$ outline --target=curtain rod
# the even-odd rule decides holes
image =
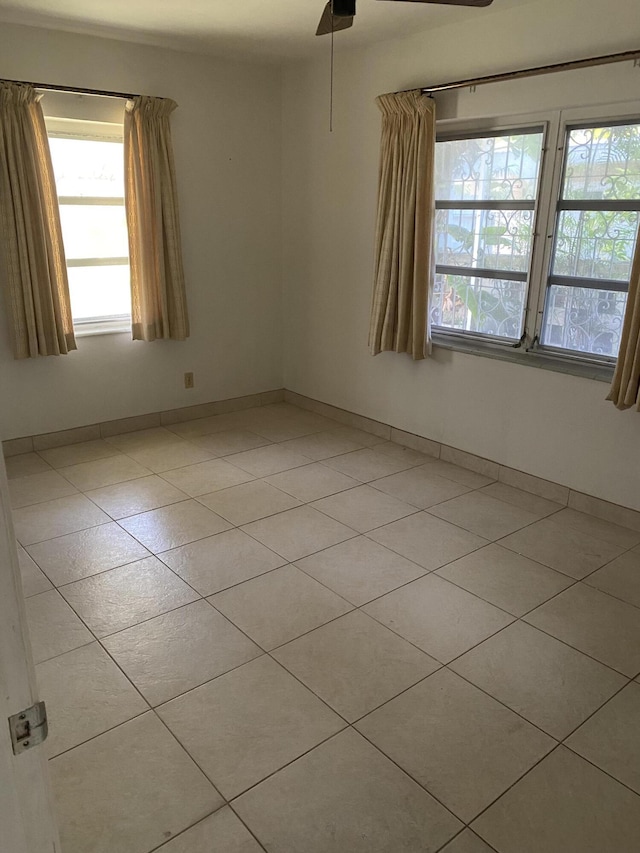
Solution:
[[[421,88],[423,94],[431,95],[441,92],[487,84],[537,76],[595,66],[640,59],[640,49],[561,63],[548,65],[474,78]],[[415,88],[403,91],[415,91]]]
[[[69,86],[62,86],[45,83],[35,83],[27,81],[22,81],[3,79],[0,82],[13,83],[32,86],[36,89],[41,90],[45,90],[102,97],[109,97],[130,100],[134,99],[140,95],[96,89],[85,88]]]

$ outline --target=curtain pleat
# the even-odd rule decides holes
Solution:
[[[634,407],[640,412],[640,235],[639,233],[636,247],[621,338],[619,353],[612,384],[607,400],[611,401],[621,410],[629,409]]]
[[[434,275],[433,236],[435,209],[434,173],[435,155],[435,105],[433,100],[417,91],[379,96],[376,101],[383,115],[375,251],[375,273],[370,325],[369,346],[373,355],[386,351],[408,353],[416,360],[425,358],[431,351],[429,304]]]
[[[5,291],[15,359],[64,354],[76,349],[58,202],[47,134],[39,100],[32,86],[0,81],[0,216],[2,223],[2,246],[0,251],[6,271]]]
[[[182,257],[175,168],[169,117],[177,105],[173,100],[141,96],[128,103],[125,115],[125,197],[129,242],[132,306],[132,335],[135,340],[152,341],[158,339],[183,340],[189,336],[189,327]]]

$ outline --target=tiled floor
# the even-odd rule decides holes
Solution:
[[[437,853],[628,853],[640,849],[640,535],[301,410],[279,404],[7,459],[35,661],[50,716],[49,755],[65,853]]]

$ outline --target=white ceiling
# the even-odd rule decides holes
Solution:
[[[166,45],[199,52],[281,59],[303,58],[327,48],[327,37],[316,38],[314,34],[326,0],[0,0],[0,20]],[[459,20],[470,26],[479,17],[526,0],[496,0],[490,8],[466,8],[424,5],[413,2],[379,2],[375,0],[358,0],[358,13],[354,28],[336,35],[342,49],[392,38]]]

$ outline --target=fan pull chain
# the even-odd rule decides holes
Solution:
[[[333,101],[334,79],[334,20],[333,13],[331,19],[332,24],[331,35],[330,73],[330,132],[333,133]]]

